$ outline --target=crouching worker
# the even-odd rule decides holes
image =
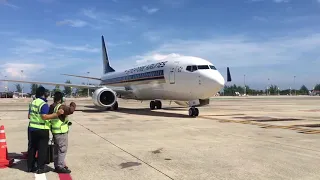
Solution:
[[[64,114],[59,116],[55,119],[51,119],[51,131],[53,136],[54,144],[54,162],[55,172],[60,173],[71,173],[71,172],[65,164],[65,159],[68,147],[68,138],[69,126],[73,124],[68,120],[68,115],[73,114],[74,111],[77,105],[73,102],[70,103],[70,106],[65,105],[63,101],[64,101],[63,93],[59,92],[55,92],[54,97],[54,103],[50,105],[50,108],[49,113],[54,113],[61,109],[64,110]]]

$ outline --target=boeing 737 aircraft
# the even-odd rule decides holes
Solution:
[[[103,70],[103,74],[101,78],[64,74],[64,75],[101,81],[99,85],[84,85],[48,82],[12,80],[6,79],[0,81],[18,82],[23,83],[37,84],[56,85],[74,87],[95,89],[92,98],[94,105],[109,109],[118,110],[118,104],[117,98],[141,100],[150,100],[150,109],[161,109],[162,105],[161,100],[169,100],[173,101],[179,105],[189,106],[189,116],[198,116],[199,114],[197,107],[209,104],[209,99],[224,87],[225,81],[223,77],[212,63],[206,60],[200,58],[188,56],[181,56],[170,58],[151,64],[134,68],[120,72],[117,72],[110,66],[103,35],[102,38]],[[227,82],[231,81],[231,77],[229,69],[227,67]]]

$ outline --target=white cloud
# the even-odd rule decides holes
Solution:
[[[272,0],[276,3],[285,3],[289,2],[289,0]]]
[[[143,32],[141,36],[147,40],[151,42],[158,42],[164,39],[168,39],[172,38],[176,35],[178,35],[181,33],[178,30],[170,27],[171,28],[165,28],[161,29],[151,30],[144,32]]]
[[[136,19],[134,17],[126,15],[124,15],[122,16],[114,17],[113,19],[124,23],[129,22],[135,21]]]
[[[87,25],[88,25],[88,23],[84,21],[80,20],[75,20],[65,19],[67,20],[59,21],[55,24],[60,25],[65,25],[65,24],[69,25],[73,27],[83,27]]]
[[[0,4],[2,4],[6,6],[10,7],[14,9],[18,9],[19,7],[13,4],[8,2],[8,0],[0,0]]]
[[[142,35],[142,37],[148,40],[148,41],[155,42],[160,40],[161,38],[161,33],[153,31],[146,31],[148,32],[144,32]]]
[[[272,0],[273,2],[278,3],[287,3],[291,1],[289,0]],[[249,0],[252,2],[261,2],[265,0],[263,0]]]
[[[110,28],[110,25],[114,25],[116,23],[121,23],[131,25],[129,24],[137,23],[136,18],[132,16],[115,13],[110,13],[102,11],[98,11],[94,8],[87,8],[81,10],[81,14],[86,17],[91,19],[91,24],[96,24],[91,26],[96,29],[102,29],[103,27],[108,28]]]
[[[109,42],[105,45],[107,46],[115,46],[128,45],[132,44],[132,42],[130,41],[125,41],[116,43]]]
[[[135,56],[134,59],[137,59],[136,62],[138,64],[150,63],[163,60],[168,58],[179,57],[182,55],[174,53],[168,54],[162,54],[156,53],[152,54],[154,53],[142,56]]]
[[[156,8],[150,8],[147,6],[143,6],[142,9],[149,14],[157,13],[156,12],[160,9]]]
[[[253,20],[264,22],[267,22],[269,20],[267,18],[259,16],[253,16]]]
[[[12,50],[17,54],[31,54],[51,52],[54,50],[73,51],[92,52],[98,52],[101,50],[98,48],[94,48],[88,45],[88,44],[81,46],[76,46],[66,45],[56,44],[46,40],[42,39],[17,39],[15,40],[21,43],[21,46],[18,46]]]
[[[43,64],[38,64],[20,63],[6,63],[0,66],[3,75],[7,76],[7,78],[24,79],[28,78],[36,73],[33,72],[37,72],[40,71],[45,68],[45,65]],[[20,71],[23,70],[23,72]]]
[[[82,11],[83,15],[84,15],[88,17],[93,19],[97,19],[99,15],[98,15],[96,11],[95,13],[95,9],[83,9]]]
[[[310,34],[306,36],[298,36],[294,37],[290,36],[278,38],[271,38],[264,40],[255,40],[244,36],[224,37],[219,37],[201,40],[172,40],[161,45],[157,48],[140,56],[132,58],[138,63],[148,59],[152,59],[152,57],[159,57],[159,54],[165,55],[173,53],[191,56],[197,56],[206,59],[219,66],[248,67],[270,65],[275,64],[292,63],[301,59],[306,59],[305,54],[312,53],[320,57],[320,53],[318,50],[320,47],[320,33],[313,34]]]
[[[159,0],[166,5],[168,5],[172,7],[180,7],[186,3],[186,2],[190,0]]]
[[[46,3],[51,3],[55,1],[56,0],[38,0],[39,2]]]
[[[56,47],[59,49],[71,51],[76,51],[91,52],[100,52],[100,49],[98,48],[92,48],[88,45],[87,44],[83,46],[62,46]]]

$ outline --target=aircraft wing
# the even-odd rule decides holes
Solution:
[[[97,80],[101,80],[101,78],[92,77],[86,76],[75,75],[69,74],[60,74],[62,75],[76,77],[90,79]]]
[[[96,85],[84,85],[76,84],[60,83],[46,82],[32,81],[14,80],[4,79],[0,79],[0,81],[14,82],[23,83],[35,84],[48,85],[56,85],[69,87],[86,88],[95,89],[103,87],[105,87],[106,86]],[[107,87],[109,88],[116,92],[117,94],[122,96],[125,97],[131,97],[133,96],[133,92],[131,90],[127,90],[123,88],[117,87]]]
[[[31,81],[14,80],[4,79],[0,79],[0,81],[14,82],[23,83],[35,84],[50,85],[55,85],[71,87],[86,88],[87,88],[93,89],[98,88],[103,86],[87,85],[73,84],[63,83],[59,83],[47,82]]]

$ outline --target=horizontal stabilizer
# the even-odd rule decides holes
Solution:
[[[60,75],[70,76],[82,78],[89,79],[97,80],[101,80],[101,78],[92,77],[86,76],[75,75],[69,74],[62,74]]]

